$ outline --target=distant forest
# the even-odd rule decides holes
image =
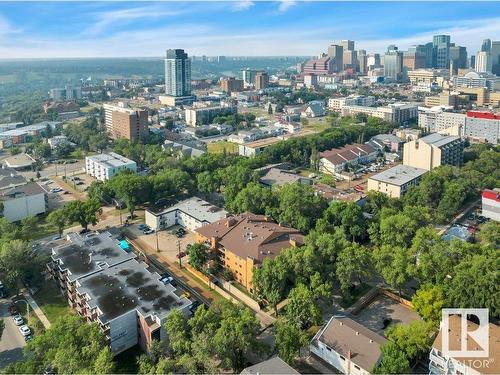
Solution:
[[[157,78],[162,79],[164,75],[164,69],[163,58],[121,58],[107,59],[66,59],[0,60],[0,103],[11,95],[34,93],[43,95],[51,88],[63,86],[67,83],[77,84],[81,80],[91,79],[97,81],[107,78]],[[216,78],[222,75],[239,75],[240,69],[246,68],[266,69],[271,73],[293,67],[297,62],[304,61],[305,57],[251,57],[238,59],[227,58],[224,62],[204,62],[198,59],[192,62],[192,79]]]

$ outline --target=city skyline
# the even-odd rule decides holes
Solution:
[[[272,56],[296,55],[311,56],[327,50],[327,46],[342,39],[356,40],[356,49],[364,49],[368,52],[384,52],[389,44],[396,44],[402,51],[414,44],[423,44],[432,40],[434,34],[449,34],[454,43],[467,47],[469,56],[477,53],[484,38],[494,39],[500,32],[500,17],[491,16],[500,12],[500,3],[444,2],[429,3],[403,2],[310,2],[288,1],[258,2],[248,1],[228,1],[224,2],[143,2],[112,3],[108,2],[54,2],[4,3],[0,4],[0,55],[4,58],[147,57],[162,57],[166,48],[184,48],[189,55]]]

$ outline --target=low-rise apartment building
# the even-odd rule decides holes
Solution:
[[[165,285],[159,281],[160,277],[157,273],[151,272],[146,264],[138,262],[134,253],[127,252],[120,247],[118,240],[114,239],[109,232],[93,233],[83,236],[76,233],[67,234],[66,243],[52,249],[51,261],[47,265],[49,272],[57,283],[63,294],[67,297],[69,305],[81,316],[89,322],[97,322],[108,340],[112,353],[117,354],[139,344],[144,351],[148,349],[153,340],[167,339],[163,324],[167,316],[174,310],[180,310],[186,315],[191,302],[185,298],[178,295],[178,291],[170,284]]]
[[[370,190],[384,193],[390,197],[398,198],[405,194],[411,186],[417,186],[421,178],[427,171],[427,170],[404,165],[398,165],[368,178],[367,188],[369,192]]]
[[[305,237],[296,229],[283,226],[274,222],[269,217],[247,213],[240,215],[227,217],[214,223],[203,226],[195,230],[199,242],[204,242],[218,255],[220,263],[233,274],[235,279],[249,291],[253,293],[252,279],[254,269],[260,266],[264,259],[268,258],[273,259],[285,249],[302,245]]]
[[[366,107],[374,106],[376,102],[375,97],[371,96],[352,95],[347,97],[333,98],[328,99],[328,105],[329,109],[337,111],[341,111],[344,106],[368,106]]]
[[[109,152],[92,156],[87,156],[85,159],[85,166],[87,174],[101,181],[105,181],[108,180],[118,173],[123,170],[128,170],[134,173],[137,171],[137,167],[136,162],[113,152]]]
[[[103,104],[106,129],[111,138],[114,139],[125,138],[131,140],[136,140],[144,138],[148,135],[148,111],[146,110],[129,108],[126,103],[118,103],[118,105]]]
[[[5,188],[0,191],[0,201],[2,204],[2,216],[6,218],[9,222],[16,222],[30,216],[35,216],[46,213],[48,210],[48,196],[46,191],[36,182],[25,182],[25,183],[12,187]]]
[[[488,351],[487,356],[476,355],[456,356],[450,356],[447,350],[443,346],[444,339],[443,336],[447,333],[449,345],[448,350],[458,351],[462,350],[462,334],[464,329],[468,332],[473,332],[478,330],[478,324],[468,321],[465,327],[460,316],[452,315],[449,318],[449,323],[448,332],[443,332],[444,325],[441,325],[440,330],[433,343],[429,356],[429,375],[444,375],[448,374],[463,375],[500,374],[500,326],[489,322],[487,331],[488,345]],[[471,336],[467,334],[466,351],[473,352],[479,350],[481,347]]]
[[[463,155],[464,145],[461,139],[456,136],[450,136],[434,133],[424,137],[408,142],[404,144],[403,159],[403,164],[414,167],[424,169],[429,171],[441,165],[450,165],[459,167],[463,165]]]
[[[207,125],[211,124],[214,118],[220,115],[223,116],[235,114],[237,113],[237,107],[233,106],[223,107],[225,106],[214,106],[212,107],[190,108],[185,108],[185,118],[186,124],[192,126]]]
[[[417,105],[406,103],[394,103],[384,107],[370,107],[353,105],[349,106],[347,105],[342,108],[341,112],[342,116],[354,116],[359,113],[365,114],[369,116],[380,118],[386,121],[402,125],[418,117],[418,109]]]
[[[488,189],[485,189],[482,194],[482,215],[495,221],[500,222],[500,189],[497,188],[492,190]]]
[[[495,114],[490,112],[474,111],[468,111],[467,114],[464,135],[472,141],[487,142],[496,145],[499,143],[500,133],[500,114]]]
[[[369,144],[351,144],[340,148],[336,148],[322,152],[318,155],[320,156],[319,169],[321,172],[342,178],[340,173],[344,171],[348,165],[354,166],[360,164],[368,163],[376,159],[379,153],[379,151]]]
[[[362,375],[369,374],[380,361],[382,357],[381,346],[387,342],[387,339],[349,318],[340,316],[333,316],[323,328],[315,335],[310,344],[310,351],[335,368],[343,374]]]
[[[158,230],[168,228],[174,225],[179,225],[192,231],[200,227],[217,221],[227,216],[228,212],[197,197],[194,197],[181,201],[170,207],[159,210],[155,210],[150,208],[145,210],[145,223],[153,229]]]
[[[459,131],[462,132],[466,122],[466,114],[450,112],[453,108],[449,106],[435,106],[431,108],[421,107],[418,108],[418,123],[419,127],[427,132],[427,133],[442,132],[448,129],[452,128],[463,129]]]

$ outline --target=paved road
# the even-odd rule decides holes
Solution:
[[[11,363],[15,362],[22,359],[22,349],[26,344],[20,332],[8,313],[8,305],[11,302],[5,299],[0,299],[0,319],[3,319],[5,323],[5,328],[2,336],[0,340],[0,370],[1,370]]]

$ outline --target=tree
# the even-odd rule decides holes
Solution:
[[[260,267],[255,269],[252,277],[252,281],[254,288],[254,293],[267,300],[275,310],[277,313],[277,305],[285,296],[285,291],[287,283],[289,268],[282,253],[275,258],[276,259],[265,258]]]
[[[302,330],[294,323],[287,319],[281,318],[276,321],[275,325],[276,335],[275,333],[276,345],[278,351],[279,357],[289,364],[292,364],[295,358],[299,355],[300,349],[308,344],[308,333]]]
[[[89,148],[94,151],[101,152],[103,152],[107,148],[109,143],[109,139],[106,132],[102,133],[96,134],[95,135],[91,135],[89,138]]]
[[[446,287],[446,291],[450,304],[455,307],[466,308],[488,308],[489,312],[492,317],[500,317],[500,306],[498,303],[500,296],[500,275],[498,271],[498,267],[500,260],[500,252],[494,250],[485,254],[478,254],[468,258],[459,263],[454,269],[454,274]]]
[[[26,239],[30,238],[33,233],[37,231],[39,222],[37,218],[33,216],[29,216],[21,220],[20,231],[20,237]]]
[[[413,307],[425,321],[437,324],[441,319],[441,310],[446,304],[443,289],[437,285],[425,285],[418,290],[412,299]]]
[[[410,364],[404,353],[400,350],[397,347],[393,342],[389,341],[381,347],[382,353],[382,360],[375,368],[372,372],[376,374],[397,374],[408,373],[410,370]]]
[[[230,208],[233,212],[239,213],[246,212],[250,212],[256,214],[265,214],[269,212],[278,205],[278,198],[272,190],[257,183],[250,183],[239,192],[231,203]]]
[[[370,254],[366,248],[353,242],[352,244],[341,251],[337,259],[336,274],[341,286],[341,290],[345,297],[349,296],[349,291],[355,279],[361,284],[362,278],[370,276],[371,258]]]
[[[431,334],[433,330],[432,326],[425,322],[418,320],[416,320],[407,325],[400,324],[393,325],[389,327],[386,333],[387,338],[396,345],[397,348],[405,354],[405,356],[410,363],[414,363],[417,359],[428,355],[432,341]]]
[[[75,315],[66,315],[61,317],[42,334],[36,336],[34,340],[30,341],[25,349],[25,360],[17,362],[6,369],[6,373],[26,373],[27,369],[31,373],[43,373],[49,363],[60,373],[74,374],[87,373],[102,373],[112,371],[113,367],[112,358],[106,339],[97,323],[86,323],[79,317]]]
[[[4,320],[2,319],[0,319],[0,341],[2,337],[2,336],[5,326]]]
[[[175,355],[181,355],[190,351],[190,339],[187,322],[185,318],[179,310],[175,310],[170,314],[169,314],[165,322],[165,329],[168,334],[169,342],[168,341],[169,347]]]
[[[321,215],[323,211],[327,206],[326,200],[323,197],[316,195],[314,190],[310,186],[301,184],[285,184],[279,189],[278,194],[280,198],[277,213],[273,215],[280,223],[286,224],[301,231],[307,232],[315,225],[316,221]]]
[[[32,261],[30,259],[30,245],[24,241],[16,239],[7,242],[3,242],[0,246],[0,273],[2,276],[2,281],[6,284],[7,288],[15,292],[17,292],[19,286],[19,282],[25,279],[29,271],[30,265]]]
[[[478,237],[479,237],[481,243],[487,246],[491,246],[493,248],[500,248],[500,223],[495,221],[491,221],[481,225]]]
[[[202,270],[203,268],[206,264],[208,260],[208,251],[207,247],[203,244],[199,243],[194,243],[189,250],[189,262],[192,266],[198,270]]]
[[[90,199],[86,201],[73,201],[66,203],[63,209],[69,223],[77,222],[86,230],[90,224],[96,225],[98,221],[98,215],[102,213],[102,209],[99,202],[96,200]]]
[[[54,211],[50,212],[48,216],[47,217],[47,222],[51,225],[57,228],[58,235],[62,235],[65,226],[68,222],[68,221],[65,210],[61,208]]]
[[[341,227],[346,235],[351,237],[353,240],[362,238],[366,232],[366,221],[363,215],[363,212],[361,208],[358,204],[351,202],[338,201],[333,203],[323,212],[323,216],[317,221],[316,229],[321,232],[325,232],[330,230],[334,227]]]
[[[403,213],[399,213],[394,215],[390,215],[386,217],[382,217],[380,221],[380,240],[382,244],[401,247],[408,247],[418,227],[418,224],[414,218]]]
[[[161,171],[156,174],[149,177],[149,181],[151,188],[151,201],[154,203],[161,199],[166,199],[172,201],[176,198],[181,197],[192,191],[193,189],[191,178],[188,173],[176,168],[171,169],[166,169]],[[145,185],[143,189],[147,188]]]
[[[109,347],[107,346],[98,354],[93,367],[93,374],[112,374],[114,369],[113,355]]]
[[[288,303],[286,307],[286,315],[288,320],[301,328],[306,328],[311,325],[318,324],[321,320],[321,312],[316,302],[316,297],[311,290],[302,284],[297,284],[290,292],[288,296]]]
[[[130,214],[132,216],[137,206],[137,205],[143,203],[148,200],[151,188],[147,177],[129,173],[121,173],[112,177],[108,182],[109,186],[113,191],[116,196],[124,201]]]
[[[218,174],[219,173],[213,172],[205,171],[200,173],[196,175],[197,184],[197,188],[200,192],[207,193],[212,193],[216,192],[220,189],[221,183],[221,179]]]
[[[398,290],[399,294],[401,295],[401,290],[404,284],[409,280],[413,273],[414,266],[411,262],[412,258],[406,248],[400,247],[393,247],[389,245],[384,245],[379,248],[376,248],[374,252],[374,257],[377,269],[381,274],[386,282],[392,287]]]

